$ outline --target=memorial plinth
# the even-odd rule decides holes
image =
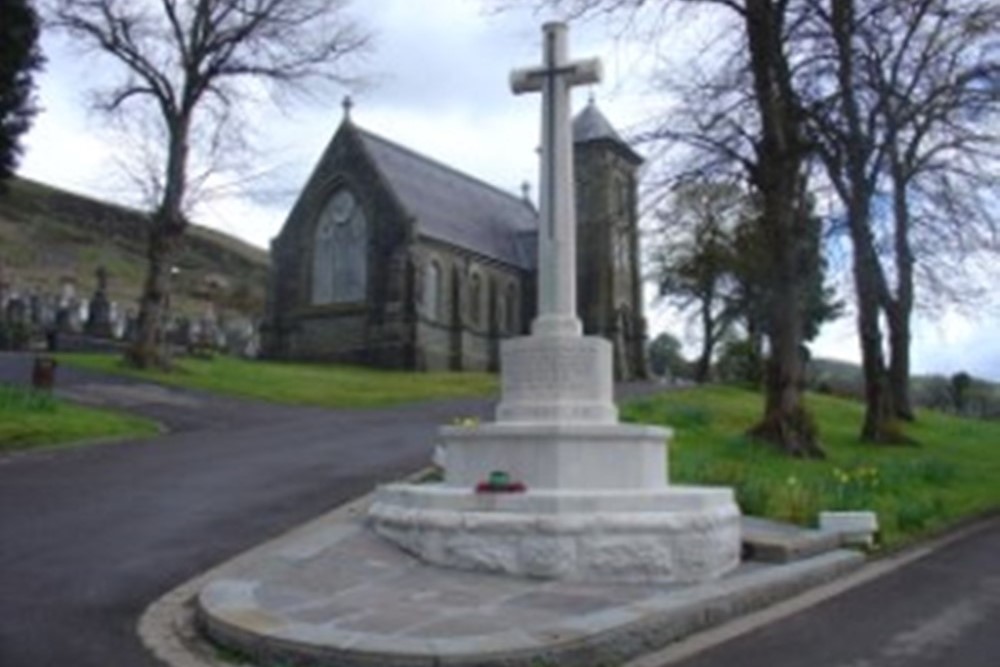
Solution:
[[[511,76],[514,92],[543,92],[541,200],[539,244],[539,312],[530,335],[509,341],[502,346],[502,395],[494,422],[470,427],[445,427],[439,432],[444,454],[444,481],[436,484],[381,486],[368,513],[373,530],[425,561],[449,567],[538,577],[595,581],[628,581],[693,582],[716,578],[738,565],[740,553],[739,511],[730,489],[669,486],[667,470],[668,429],[619,423],[614,403],[611,344],[602,338],[583,336],[576,312],[576,237],[569,110],[569,87],[598,81],[600,69],[598,61],[568,61],[564,24],[546,24],[544,67],[517,71]],[[491,485],[494,476],[512,483]]]

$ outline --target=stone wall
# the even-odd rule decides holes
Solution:
[[[413,312],[411,307],[412,275],[408,246],[411,224],[375,171],[358,143],[350,133],[342,133],[329,147],[293,209],[281,233],[272,243],[272,269],[265,322],[262,332],[264,355],[271,358],[322,360],[356,363],[385,367],[410,368],[414,366]],[[312,243],[319,214],[331,194],[341,188],[349,189],[362,207],[369,225],[368,254],[369,275],[366,299],[358,304],[311,305]]]
[[[533,289],[529,277],[522,271],[442,243],[421,238],[414,246],[413,255],[416,268],[415,312],[417,316],[416,343],[416,367],[425,370],[497,370],[499,363],[499,342],[504,338],[525,333],[527,329],[524,293]],[[434,281],[431,276],[438,276],[436,297],[429,294]]]

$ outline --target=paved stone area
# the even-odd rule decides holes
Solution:
[[[747,557],[757,561],[777,563],[784,563],[806,558],[838,548],[843,540],[839,533],[799,528],[795,526],[765,519],[745,516],[742,520],[742,532],[744,548]]]
[[[864,559],[857,553],[839,550],[785,564],[747,563],[720,581],[699,585],[604,585],[540,580],[445,570],[421,563],[368,531],[359,520],[332,514],[329,521],[319,520],[304,530],[219,570],[198,597],[199,623],[215,641],[246,654],[257,664],[364,665],[588,665],[615,664],[663,646],[693,632],[782,599],[858,567]]]

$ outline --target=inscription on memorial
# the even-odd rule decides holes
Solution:
[[[598,371],[598,360],[592,349],[573,346],[554,346],[543,348],[525,348],[516,359],[516,382],[511,383],[510,390],[514,395],[527,394],[534,396],[543,396],[549,394],[557,394],[563,396],[587,396],[593,392],[593,379]]]

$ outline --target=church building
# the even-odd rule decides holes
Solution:
[[[262,332],[265,357],[293,360],[325,360],[411,370],[497,370],[502,339],[527,333],[535,313],[538,213],[526,194],[513,195],[357,126],[351,118],[348,99],[344,118],[272,244],[267,310]],[[592,102],[573,121],[578,230],[578,311],[586,333],[604,336],[614,343],[616,375],[623,380],[646,376],[645,338],[639,258],[637,171],[642,161]]]

